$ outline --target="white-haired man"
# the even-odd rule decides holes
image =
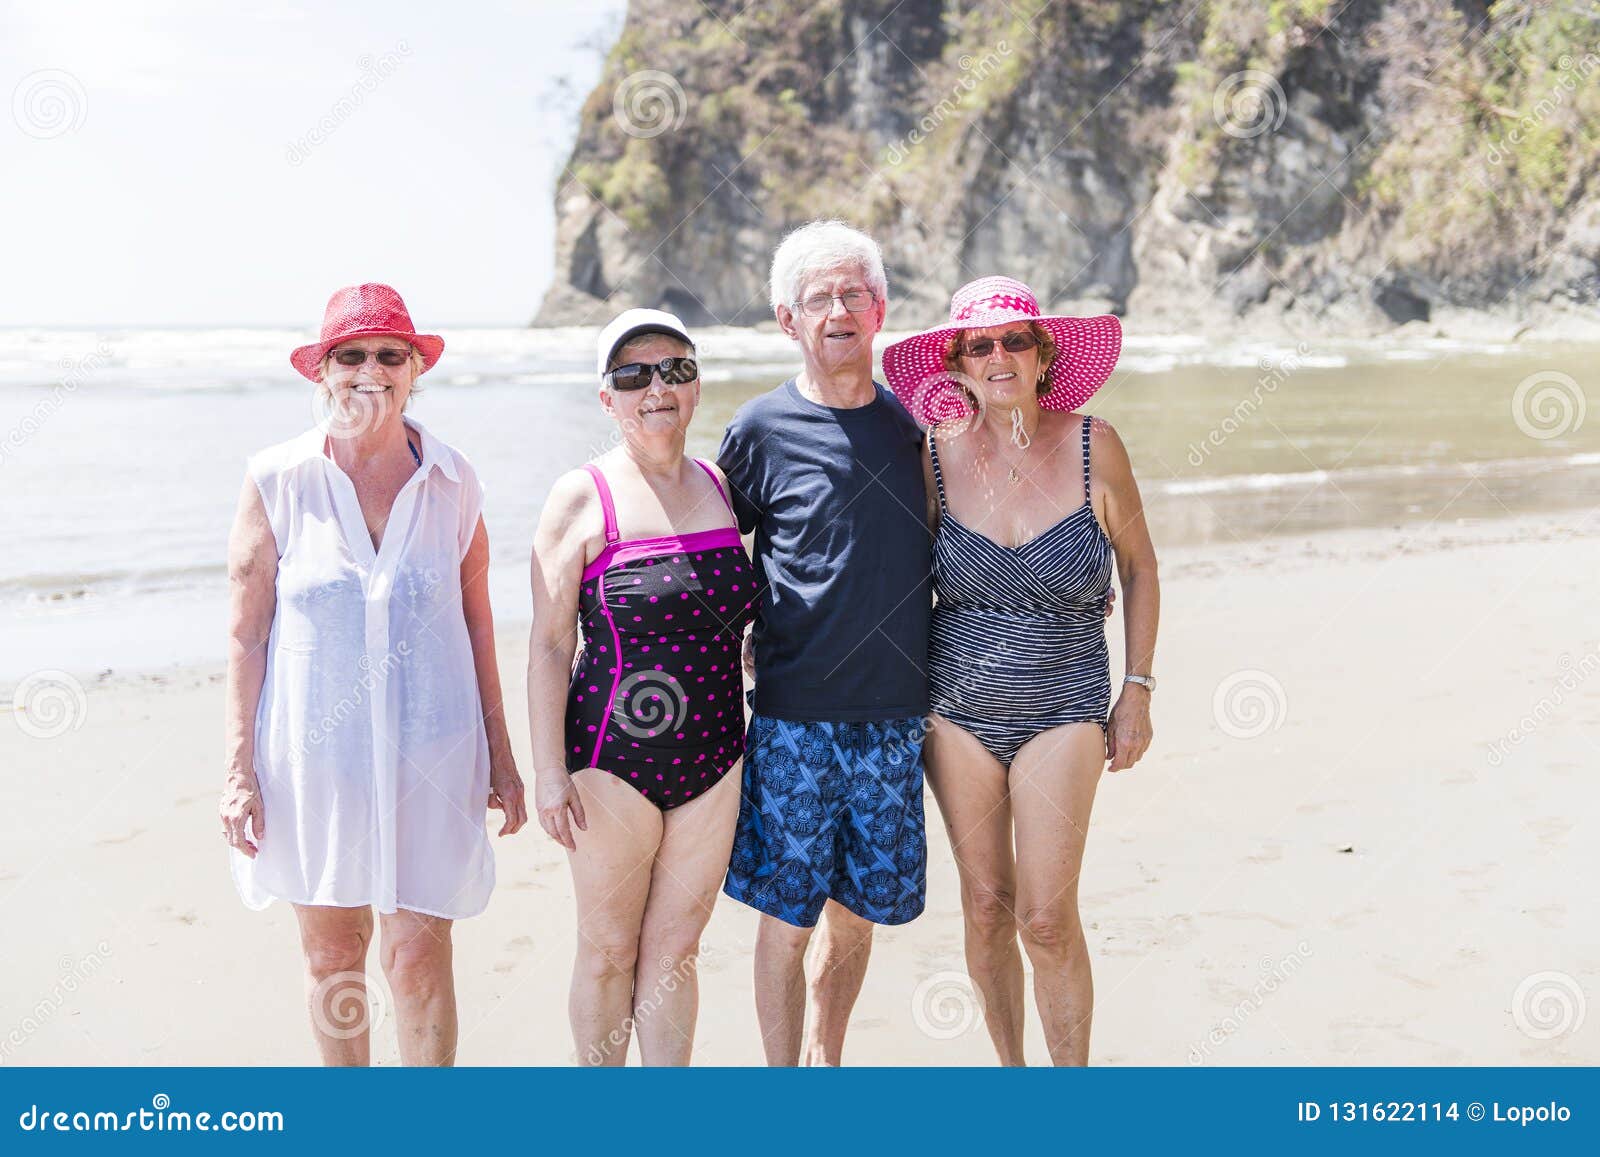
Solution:
[[[725,434],[718,460],[730,482],[741,532],[754,532],[755,557],[768,586],[753,629],[756,684],[745,758],[741,814],[724,892],[762,912],[755,960],[757,1009],[769,1064],[817,1064],[839,1064],[848,1019],[864,978],[874,925],[904,924],[924,909],[926,855],[921,750],[927,707],[926,655],[930,604],[930,551],[920,429],[891,391],[873,381],[872,341],[885,322],[887,285],[880,252],[873,239],[839,221],[817,221],[788,234],[773,256],[771,300],[779,325],[801,348],[803,371],[740,409]],[[805,950],[824,907],[829,917],[811,988],[816,1013],[805,1035]]]

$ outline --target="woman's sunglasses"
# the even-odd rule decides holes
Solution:
[[[411,351],[407,349],[386,348],[376,351],[367,351],[359,349],[348,348],[333,351],[332,358],[339,366],[352,368],[362,366],[370,357],[374,357],[381,366],[393,368],[405,364],[411,356]]]
[[[632,391],[646,388],[650,383],[654,374],[659,371],[662,381],[670,385],[684,384],[695,380],[698,375],[698,364],[692,356],[665,357],[656,363],[630,363],[615,367],[605,375],[604,382],[614,389],[624,391]]]
[[[1004,335],[998,342],[1005,351],[1016,355],[1039,346],[1039,338],[1030,330],[1018,330]],[[977,338],[958,343],[958,349],[962,356],[978,359],[989,357],[998,341],[993,338]]]

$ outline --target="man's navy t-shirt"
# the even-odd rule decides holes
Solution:
[[[754,532],[754,555],[768,585],[754,626],[757,670],[754,709],[761,714],[792,721],[863,721],[924,715],[928,706],[926,660],[931,601],[930,579],[931,539],[927,528],[920,428],[887,388],[875,383],[876,399],[862,407],[836,410],[805,398],[793,379],[742,406],[727,429],[717,459],[729,480],[741,533]]]

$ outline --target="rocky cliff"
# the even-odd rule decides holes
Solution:
[[[873,232],[886,252],[896,328],[937,320],[953,288],[974,276],[1003,271],[1026,279],[1052,308],[1124,311],[1144,325],[1181,328],[1275,324],[1299,331],[1362,332],[1469,311],[1491,310],[1505,324],[1594,316],[1600,283],[1600,7],[1575,0],[1073,0],[960,3],[949,0],[634,0],[601,82],[583,107],[576,147],[558,190],[558,269],[538,324],[596,322],[627,304],[663,304],[697,323],[747,324],[770,319],[765,282],[770,252],[785,230],[816,216],[840,216]]]

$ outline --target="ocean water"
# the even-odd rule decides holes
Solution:
[[[1134,335],[1111,382],[1086,408],[1116,425],[1130,451],[1158,549],[1369,526],[1399,535],[1414,521],[1486,519],[1600,501],[1600,415],[1586,414],[1597,393],[1593,349],[1504,347],[1432,340],[1305,345],[1221,344],[1196,336]],[[289,369],[286,353],[308,335],[291,329],[0,330],[0,636],[0,681],[47,667],[84,675],[222,658],[226,609],[224,546],[250,452],[305,431],[313,422],[312,387]],[[412,414],[471,458],[484,480],[497,622],[526,622],[528,552],[538,510],[556,476],[614,445],[614,430],[596,400],[592,373],[593,329],[452,330],[447,354],[413,404]],[[776,331],[725,328],[698,334],[706,387],[690,441],[691,452],[710,457],[738,404],[790,376],[800,365],[793,345]]]

